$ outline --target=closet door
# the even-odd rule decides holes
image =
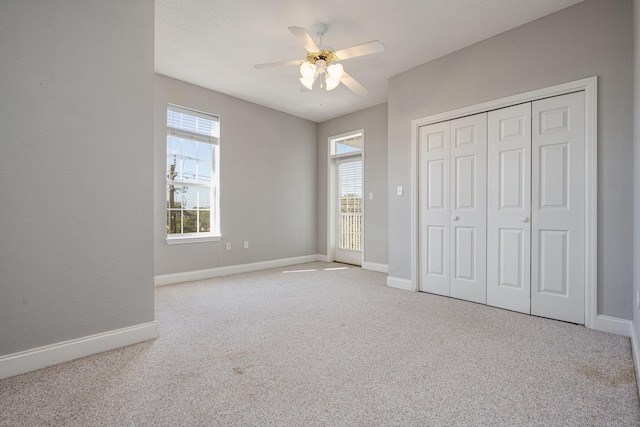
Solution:
[[[420,202],[419,221],[420,290],[442,295],[449,296],[449,258],[448,254],[449,230],[449,166],[450,122],[445,122],[421,127],[419,131],[419,198]]]
[[[532,231],[532,267],[531,314],[577,323],[584,324],[585,210],[584,176],[585,172],[585,126],[584,91],[533,102],[532,107],[533,129],[532,150],[533,154]]]
[[[484,113],[451,121],[451,140],[450,167],[451,171],[450,224],[450,296],[480,303],[486,304],[486,170],[487,114]]]
[[[528,103],[493,111],[488,114],[488,178],[487,215],[487,304],[494,306],[530,314],[530,252],[531,224],[530,219],[531,203],[531,104]]]

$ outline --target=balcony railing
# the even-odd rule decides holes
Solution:
[[[362,251],[362,212],[358,213],[340,213],[339,249],[345,250]]]

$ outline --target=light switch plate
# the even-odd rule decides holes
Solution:
[[[402,186],[398,186],[397,189],[397,194],[398,196],[402,196],[403,194],[403,188]]]

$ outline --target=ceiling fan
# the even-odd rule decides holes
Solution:
[[[315,26],[316,33],[320,38],[320,45],[317,45],[305,28],[292,26],[288,30],[297,38],[307,51],[307,56],[305,60],[298,60],[261,64],[255,65],[255,69],[294,65],[299,65],[301,76],[300,81],[306,89],[312,90],[315,82],[319,81],[320,89],[332,90],[342,83],[357,95],[364,96],[369,92],[361,83],[345,72],[343,66],[340,61],[384,51],[384,45],[379,41],[372,41],[341,50],[335,51],[331,47],[322,45],[322,38],[328,29],[327,25],[322,23]]]

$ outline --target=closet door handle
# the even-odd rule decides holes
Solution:
[[[520,221],[523,223],[525,223],[529,221],[529,218],[524,216],[520,218]]]
[[[460,218],[459,217],[455,215],[452,215],[451,218],[451,220],[456,221]]]

